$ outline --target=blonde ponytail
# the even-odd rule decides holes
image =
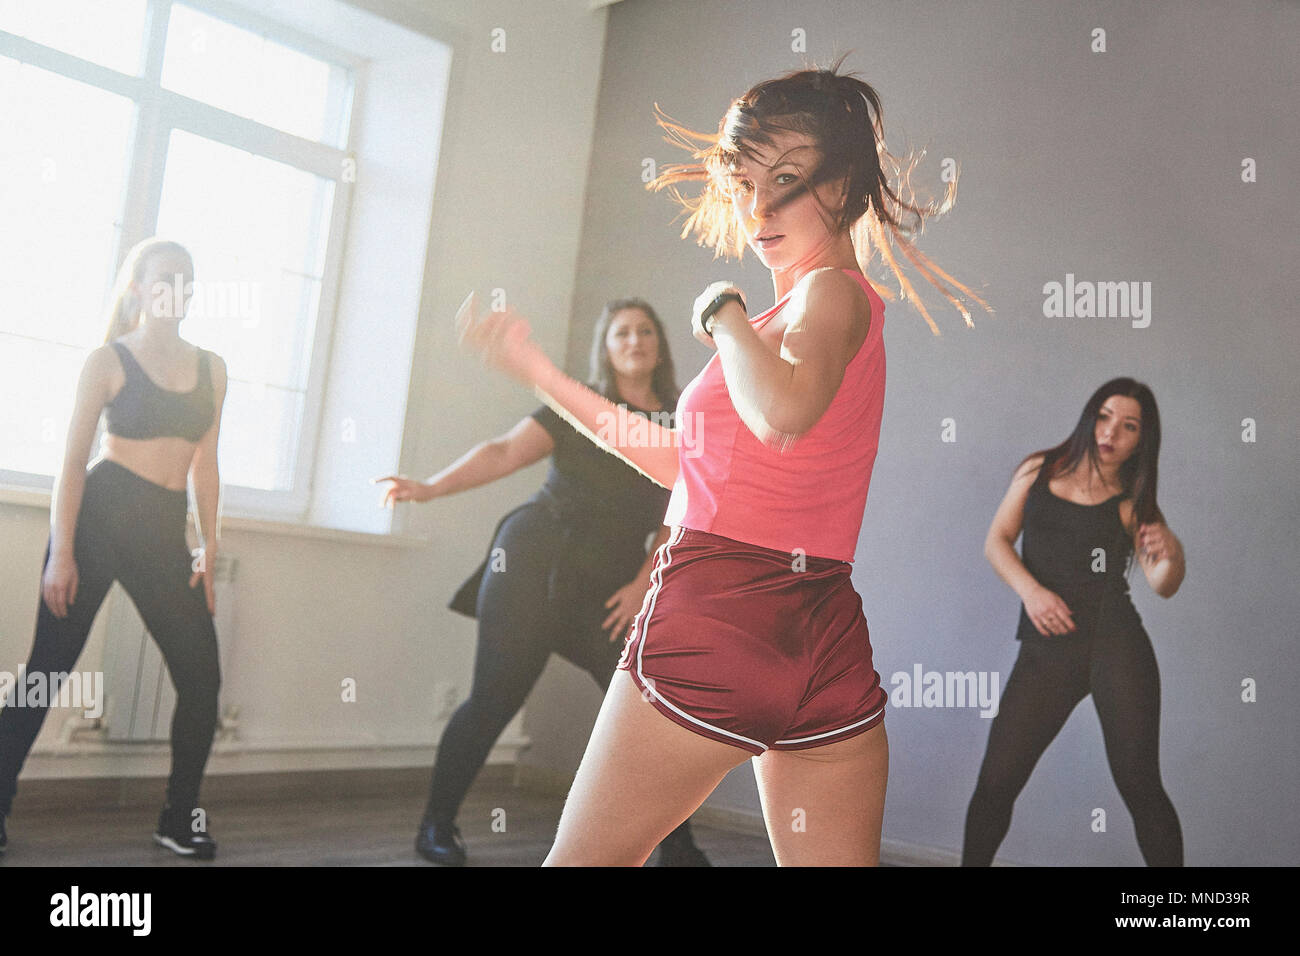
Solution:
[[[115,278],[107,320],[107,327],[104,344],[109,343],[131,331],[138,325],[145,302],[133,286],[142,281],[145,267],[150,257],[156,253],[165,252],[175,252],[190,258],[188,250],[177,242],[156,237],[152,237],[135,244],[127,254]]]

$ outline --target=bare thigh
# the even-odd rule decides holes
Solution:
[[[871,866],[878,865],[888,765],[888,744],[883,722],[865,733],[823,747],[794,751],[769,751],[753,760],[766,825],[778,866]]]
[[[562,814],[555,843],[543,865],[641,866],[660,841],[692,814],[727,773],[750,757],[748,751],[698,735],[667,719],[644,699],[627,671],[618,670],[612,680]]]

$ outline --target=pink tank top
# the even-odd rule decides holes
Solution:
[[[679,472],[664,519],[666,526],[679,525],[766,548],[851,562],[854,558],[879,438],[885,387],[884,304],[866,279],[854,270],[844,270],[859,281],[871,304],[871,321],[867,337],[847,367],[834,399],[817,423],[783,452],[761,443],[740,419],[727,390],[719,354],[714,356],[682,392],[677,407],[680,434]],[[786,304],[788,293],[774,307],[749,321],[758,330]]]

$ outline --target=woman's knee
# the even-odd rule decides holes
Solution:
[[[169,666],[178,701],[185,706],[199,707],[216,711],[218,704],[219,693],[222,685],[219,663],[215,660],[195,662],[189,666]]]
[[[1116,787],[1125,803],[1130,806],[1150,804],[1167,800],[1158,768],[1152,762],[1135,760],[1130,763],[1123,763],[1112,766],[1112,774]]]
[[[210,680],[176,685],[177,701],[178,708],[184,708],[207,715],[216,715],[219,709],[219,698],[220,680]]]
[[[479,692],[471,694],[455,711],[447,727],[447,732],[451,733],[453,727],[462,732],[468,732],[476,736],[491,735],[493,739],[506,727],[519,708],[509,709],[491,695]]]
[[[971,799],[972,803],[1013,804],[1027,783],[1029,775],[1020,768],[999,760],[990,760],[986,757],[978,775],[975,790]]]

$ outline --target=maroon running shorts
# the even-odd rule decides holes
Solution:
[[[869,634],[860,597],[851,584],[851,564],[836,559],[794,555],[679,526],[656,554],[650,586],[617,666],[629,672],[645,698],[666,717],[697,733],[760,755],[768,749],[795,750],[816,747],[854,736],[882,723],[887,695],[873,666]]]

